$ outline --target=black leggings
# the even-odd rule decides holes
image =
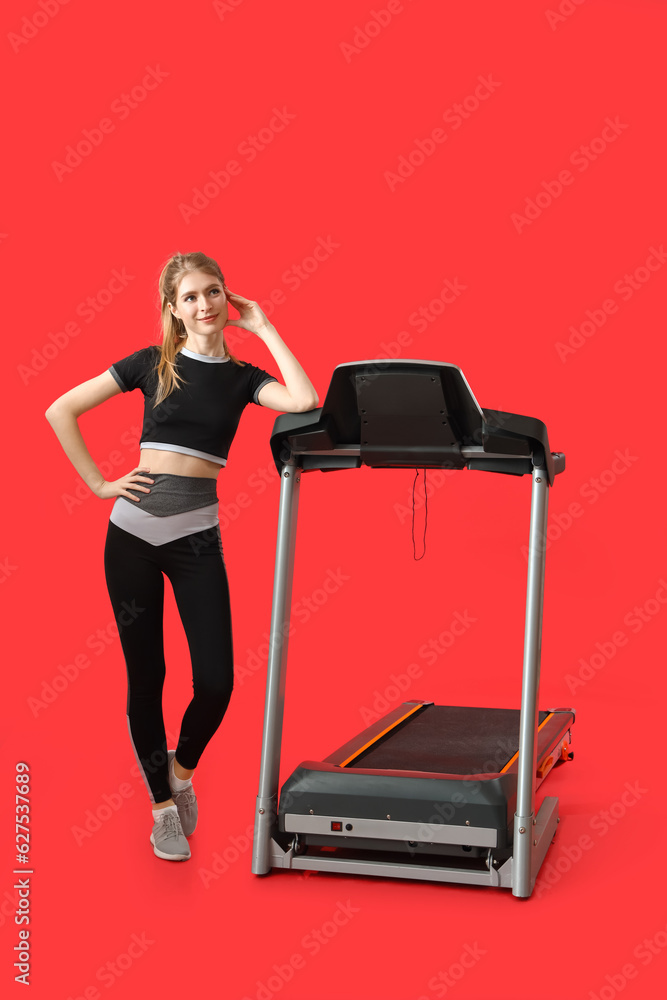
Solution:
[[[104,552],[105,576],[126,663],[128,683],[127,716],[131,741],[152,802],[162,802],[172,797],[168,777],[166,736],[162,708],[162,692],[166,673],[163,640],[164,574],[169,578],[187,639],[192,663],[193,697],[184,714],[175,756],[182,768],[195,769],[203,751],[224,717],[233,689],[233,652],[229,590],[219,525],[155,545],[109,521]],[[123,503],[137,503],[123,498]]]

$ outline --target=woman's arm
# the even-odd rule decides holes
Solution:
[[[260,405],[280,411],[289,412],[300,412],[314,409],[318,404],[318,394],[299,362],[284,342],[273,325],[269,323],[267,327],[258,334],[269,349],[282,374],[285,385],[274,382],[267,383],[260,391],[257,398]]]
[[[267,345],[284,378],[285,386],[275,382],[268,383],[260,391],[257,398],[260,405],[286,412],[299,412],[314,409],[318,404],[318,394],[302,367],[268,319],[257,302],[231,292],[225,284],[224,290],[229,302],[241,313],[238,320],[227,320],[226,326],[238,326],[255,334]]]
[[[123,477],[113,483],[107,483],[96,465],[85,443],[78,424],[77,417],[122,391],[108,370],[100,375],[78,385],[56,399],[44,412],[68,458],[82,479],[95,495],[104,499],[122,494],[127,496],[127,484],[133,479],[148,480],[138,476]],[[140,488],[132,485],[133,490]]]

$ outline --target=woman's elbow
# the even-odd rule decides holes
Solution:
[[[54,420],[58,418],[65,410],[61,402],[59,397],[47,408],[44,414],[45,418],[52,424]]]
[[[317,408],[319,402],[319,398],[316,393],[314,396],[304,402],[301,406],[300,411],[305,412]]]

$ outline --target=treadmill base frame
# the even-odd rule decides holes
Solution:
[[[285,850],[271,837],[267,870],[257,874],[267,874],[270,869],[292,869],[310,871],[332,872],[380,877],[402,878],[506,888],[511,888],[514,895],[525,899],[532,893],[539,870],[543,862],[558,825],[558,797],[545,796],[535,818],[521,819],[515,815],[516,835],[530,856],[530,885],[527,893],[516,884],[514,856],[509,857],[497,868],[491,863],[487,871],[467,869],[463,866],[439,865],[414,862],[401,863],[361,857],[325,857],[321,855],[295,854],[292,847]]]

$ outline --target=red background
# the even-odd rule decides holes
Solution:
[[[14,764],[26,760],[32,772],[31,996],[40,997],[149,996],[169,985],[177,996],[241,998],[494,998],[657,997],[667,969],[662,728],[666,562],[661,484],[659,343],[667,268],[650,254],[666,242],[664,134],[666,3],[648,0],[441,3],[295,2],[93,4],[22,0],[3,13],[6,171],[2,232],[5,326],[3,608],[7,625],[1,754],[2,983],[14,991]],[[450,361],[461,367],[481,405],[542,418],[568,466],[551,491],[540,706],[575,705],[574,761],[550,776],[543,791],[560,796],[560,831],[531,900],[517,901],[509,891],[329,875],[251,875],[249,839],[257,790],[279,485],[268,443],[276,412],[248,406],[219,482],[224,551],[231,586],[237,684],[229,712],[196,771],[200,818],[189,863],[168,865],[151,852],[149,799],[136,772],[125,720],[126,673],[104,580],[102,556],[110,504],[85,493],[68,509],[80,483],[43,414],[54,398],[158,337],[157,278],[171,253],[202,250],[219,260],[230,288],[269,307],[271,292],[285,293],[269,316],[323,398],[337,363],[387,356]],[[462,472],[432,491],[424,559],[414,560],[411,533],[412,470],[359,471],[302,478],[293,605],[315,596],[331,569],[348,577],[308,618],[302,613],[290,644],[282,779],[303,759],[323,757],[355,733],[377,697],[393,698],[392,677],[417,662],[424,670],[406,694],[446,704],[519,705],[530,480]],[[114,478],[135,465],[142,405],[139,394],[116,397],[79,420],[95,462],[119,462]],[[192,690],[186,643],[169,584],[166,589],[166,727],[173,738]],[[432,667],[418,656],[419,647],[448,627],[456,611],[476,621]],[[233,158],[242,169],[188,218],[182,206]],[[265,345],[238,332],[228,341],[241,357],[280,375]],[[243,142],[268,127],[278,108],[293,116],[251,161]],[[447,278],[461,293],[418,329],[409,317],[438,298]],[[302,281],[286,275],[312,254],[320,237],[337,245]],[[56,170],[86,130],[100,141],[65,173]],[[432,150],[401,182],[387,180],[419,142]],[[89,659],[47,704],[31,708],[82,654]],[[165,74],[120,111],[152,66]],[[83,841],[75,834],[98,809],[105,820]],[[417,556],[422,550],[424,508],[415,510]],[[123,290],[106,295],[114,270],[127,275]],[[492,92],[475,102],[480,77],[493,80]],[[76,310],[91,296],[98,305],[93,317]],[[442,117],[467,99],[466,118]],[[145,948],[127,960],[134,934]],[[252,501],[239,511],[232,506],[242,492]]]

